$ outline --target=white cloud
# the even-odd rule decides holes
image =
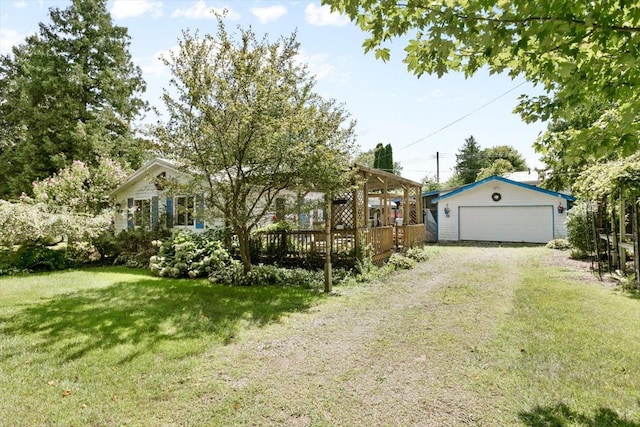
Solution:
[[[112,7],[110,12],[114,18],[119,19],[135,17],[142,15],[149,12],[151,13],[153,17],[158,17],[162,15],[162,1],[142,0],[114,0]]]
[[[12,47],[19,44],[23,42],[25,37],[21,35],[17,32],[12,30],[4,29],[0,29],[0,54],[6,54],[10,52]]]
[[[200,19],[205,18],[214,19],[216,14],[225,16],[230,19],[239,19],[241,16],[230,8],[225,7],[221,8],[211,7],[207,6],[205,0],[199,0],[189,7],[176,9],[171,16],[172,18],[181,17],[185,17],[191,19]]]
[[[140,66],[145,76],[145,81],[149,77],[156,76],[154,77],[159,77],[170,74],[169,67],[163,63],[162,58],[170,60],[171,53],[178,54],[179,52],[179,46],[176,45],[172,48],[156,52],[151,59],[145,59],[136,61]]]
[[[348,18],[335,12],[331,12],[330,7],[326,5],[320,6],[314,3],[309,3],[305,9],[305,19],[307,23],[317,26],[342,26],[346,25],[350,22]]]
[[[15,2],[14,5],[17,8],[24,8],[28,6],[28,4],[26,0],[22,0]]]
[[[318,80],[326,79],[335,75],[335,66],[327,61],[328,56],[322,53],[309,55],[301,50],[297,56],[297,61],[301,64],[306,64],[308,68],[309,73],[314,76]]]
[[[286,6],[278,5],[273,6],[256,8],[250,8],[249,11],[263,24],[274,21],[288,13]]]

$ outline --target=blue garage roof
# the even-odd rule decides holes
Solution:
[[[517,186],[530,190],[553,196],[562,198],[571,201],[576,201],[575,197],[565,194],[541,188],[531,185],[511,180],[497,175],[494,175],[471,184],[466,185],[439,197],[433,200],[432,203],[437,203],[440,201],[451,197],[491,181],[498,181]]]

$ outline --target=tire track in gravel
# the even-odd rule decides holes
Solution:
[[[481,362],[479,353],[502,315],[511,308],[514,286],[519,279],[515,265],[526,261],[527,248],[493,248],[447,247],[431,260],[420,264],[413,270],[396,273],[387,282],[341,289],[338,297],[330,297],[310,312],[294,314],[277,324],[248,333],[241,342],[214,351],[209,357],[216,360],[210,383],[219,391],[203,397],[212,405],[228,405],[241,400],[242,407],[229,412],[229,425],[398,425],[491,425],[491,414],[486,412],[491,396],[480,396],[473,389],[474,376]]]

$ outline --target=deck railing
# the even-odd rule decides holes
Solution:
[[[322,231],[306,230],[283,231],[257,233],[252,236],[252,248],[263,257],[277,259],[300,259],[312,256],[325,257],[326,253],[326,234]],[[363,229],[359,231],[363,238],[362,243],[375,264],[385,261],[391,254],[395,248],[400,246],[409,247],[425,241],[424,224],[393,227],[391,226]],[[356,236],[356,230],[348,229],[337,229],[332,231],[331,248],[332,253],[344,258],[353,257],[355,262]]]

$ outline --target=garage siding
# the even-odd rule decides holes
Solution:
[[[484,241],[519,242],[545,243],[553,239],[554,232],[553,221],[553,206],[507,206],[459,207],[459,240]]]

